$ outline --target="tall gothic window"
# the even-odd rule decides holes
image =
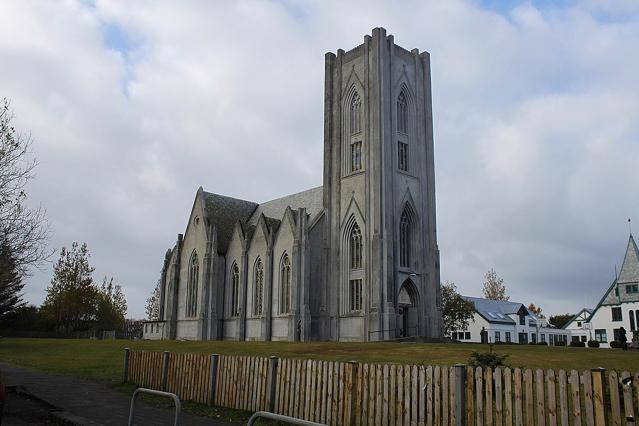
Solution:
[[[234,262],[231,268],[231,316],[239,316],[240,306],[239,296],[240,282],[240,273],[239,268],[235,262]]]
[[[290,259],[288,254],[284,254],[281,262],[280,273],[280,314],[285,314],[290,313],[291,307],[291,266]]]
[[[348,311],[361,311],[363,305],[362,300],[363,274],[362,263],[363,250],[362,233],[360,228],[357,223],[354,223],[349,236],[349,258],[350,256],[348,283],[347,291]]]
[[[258,258],[255,264],[254,279],[254,298],[253,302],[254,307],[253,312],[256,316],[262,315],[263,309],[263,300],[264,278],[264,271],[263,264],[260,258]]]
[[[355,142],[351,143],[351,172],[359,171],[362,167],[361,162],[361,152],[362,144],[360,140]]]
[[[187,285],[186,310],[186,317],[195,317],[197,314],[198,281],[199,275],[199,266],[197,253],[194,251],[191,257],[189,265],[189,271]]]
[[[350,110],[350,124],[351,134],[355,134],[361,132],[361,100],[357,92],[355,92],[351,101]]]
[[[400,141],[398,143],[398,169],[402,171],[408,171],[408,144]]]
[[[397,102],[397,127],[399,132],[404,133],[408,133],[408,111],[406,97],[403,91],[399,95]]]
[[[400,242],[400,266],[405,267],[410,267],[413,254],[412,252],[413,226],[413,218],[412,209],[407,204],[402,213],[400,220],[399,232]]]
[[[351,233],[350,241],[351,267],[353,269],[357,269],[362,267],[362,238],[361,231],[358,225],[355,224]]]

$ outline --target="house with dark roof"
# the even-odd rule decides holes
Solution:
[[[336,341],[375,341],[409,337],[435,340],[442,337],[441,297],[436,229],[433,132],[429,53],[399,47],[383,28],[376,28],[355,49],[325,55],[324,173],[322,186],[261,203],[198,190],[184,233],[178,234],[176,242],[165,254],[161,277],[159,318],[144,325],[144,338],[153,339]]]
[[[542,342],[552,345],[559,341],[566,342],[570,333],[557,328],[548,323],[546,319],[538,316],[527,308],[524,304],[516,302],[495,300],[466,296],[462,296],[464,300],[471,302],[475,308],[475,312],[473,318],[466,329],[453,332],[451,336],[454,340],[471,343],[517,343],[522,344]]]
[[[621,268],[618,274],[612,282],[590,315],[586,324],[589,337],[600,342],[601,347],[609,347],[611,340],[619,341],[621,327],[625,329],[628,343],[635,342],[639,339],[639,251],[632,234],[630,234]]]

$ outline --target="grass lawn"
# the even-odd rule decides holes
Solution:
[[[232,342],[140,341],[112,340],[108,341],[87,340],[2,338],[0,342],[0,361],[29,369],[78,377],[116,382],[122,378],[124,348],[158,351],[209,353],[236,355],[276,356],[293,358],[320,359],[339,361],[384,362],[408,364],[447,365],[466,363],[472,351],[488,351],[488,345],[470,344],[420,344],[398,343],[342,343]],[[618,349],[607,349],[505,345],[495,345],[492,350],[501,354],[508,354],[507,363],[513,367],[565,369],[583,370],[598,367],[620,370],[639,371],[639,351],[622,351]]]

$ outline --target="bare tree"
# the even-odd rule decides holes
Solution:
[[[27,274],[29,267],[39,265],[50,257],[52,253],[46,246],[50,236],[50,227],[46,217],[46,211],[42,206],[31,208],[25,206],[27,184],[34,177],[33,173],[38,161],[33,157],[31,150],[32,141],[31,137],[18,134],[12,124],[13,117],[8,100],[4,99],[0,109],[0,244],[6,245],[13,258],[17,269],[23,276]]]
[[[44,207],[30,208],[25,205],[27,184],[34,176],[33,172],[37,162],[31,151],[32,138],[18,134],[12,124],[13,117],[8,100],[4,99],[0,102],[0,244],[1,250],[0,254],[3,273],[0,276],[0,295],[2,299],[0,310],[0,318],[23,305],[21,290],[24,286],[23,278],[28,275],[30,267],[38,266],[52,255],[46,246],[51,234]]]

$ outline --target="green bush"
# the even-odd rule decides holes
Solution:
[[[611,341],[610,343],[610,347],[613,348],[622,348],[622,343],[618,341]]]
[[[528,345],[536,345],[536,343],[531,341],[531,342],[528,343]]]
[[[547,346],[548,346],[548,343],[544,341],[539,341],[541,342],[537,342],[536,345]]]
[[[571,347],[586,347],[585,342],[579,341],[571,341],[570,344]]]
[[[506,365],[505,361],[509,354],[501,355],[497,354],[493,352],[484,352],[482,353],[474,351],[471,355],[468,361],[469,366],[473,367],[492,368]]]
[[[566,346],[566,342],[564,341],[556,341],[555,344],[555,346],[562,346],[560,347]]]
[[[588,347],[597,348],[601,347],[600,346],[600,342],[596,340],[591,340],[587,342],[588,346]]]

